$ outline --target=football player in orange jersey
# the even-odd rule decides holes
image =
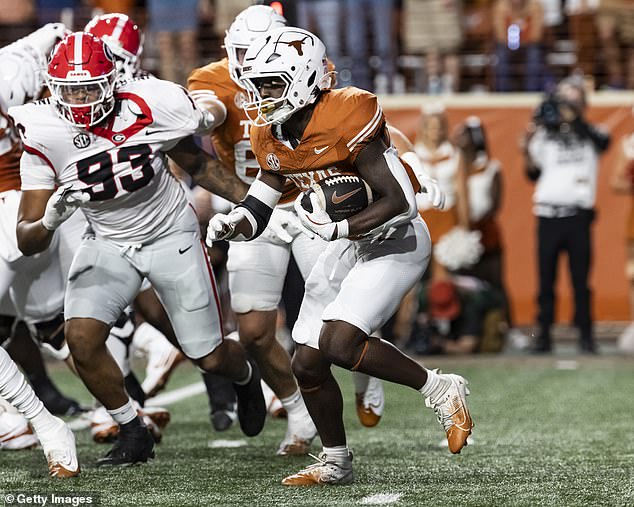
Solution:
[[[275,337],[277,313],[288,263],[292,252],[303,275],[307,276],[313,263],[325,245],[322,240],[304,229],[294,213],[292,204],[298,192],[295,186],[289,182],[269,226],[263,235],[252,243],[232,244],[229,249],[227,266],[232,308],[237,315],[240,340],[258,363],[264,380],[280,400],[288,415],[287,432],[277,451],[278,455],[306,454],[316,433],[316,429],[309,415],[291,370],[290,357]],[[234,172],[243,181],[249,184],[253,182],[259,170],[259,165],[252,152],[249,137],[250,123],[241,106],[246,99],[246,91],[239,82],[243,55],[251,42],[272,29],[286,25],[286,20],[269,6],[255,5],[241,11],[228,30],[224,40],[228,57],[193,71],[188,80],[188,88],[200,108],[221,107],[227,112],[224,121],[214,129],[211,135],[214,149],[227,171]]]
[[[253,120],[251,143],[262,169],[243,201],[227,215],[216,214],[210,222],[207,239],[252,240],[262,233],[289,178],[304,192],[319,180],[336,175],[354,175],[362,177],[379,198],[349,219],[333,222],[313,193],[311,213],[303,209],[299,196],[294,205],[305,227],[331,242],[318,260],[306,283],[306,292],[293,334],[297,347],[292,363],[303,397],[317,427],[324,447],[318,462],[282,480],[284,485],[345,484],[353,482],[352,455],[348,448],[342,416],[342,395],[330,367],[334,364],[419,390],[445,430],[451,452],[458,453],[466,444],[473,425],[466,403],[467,383],[463,377],[425,368],[385,341],[370,337],[393,313],[403,296],[423,274],[430,257],[430,235],[418,213],[414,194],[421,186],[409,167],[401,161],[391,143],[382,111],[374,95],[352,87],[329,91],[331,80],[326,63],[325,47],[318,38],[303,29],[280,28],[253,42],[245,54],[241,81],[247,88],[250,100],[243,106]]]

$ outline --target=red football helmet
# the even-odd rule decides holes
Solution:
[[[63,39],[54,49],[47,71],[46,80],[53,100],[61,117],[72,124],[85,127],[95,125],[108,116],[114,107],[114,90],[117,79],[114,57],[106,44],[96,36],[83,32],[76,32]]]
[[[140,63],[140,58],[143,48],[143,35],[137,24],[132,21],[126,14],[114,13],[94,17],[86,26],[84,30],[102,39],[108,46],[114,54],[117,61],[119,72],[126,78],[131,78],[138,72]]]

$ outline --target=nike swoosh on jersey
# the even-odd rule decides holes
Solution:
[[[315,154],[319,155],[329,148],[329,145],[324,147],[318,149],[318,148],[315,147],[314,150]]]
[[[362,190],[360,187],[356,189],[340,196],[338,195],[336,189],[333,193],[331,199],[333,204],[339,204]]]
[[[179,247],[179,254],[183,254],[188,251],[188,250],[192,248],[193,244],[187,247],[188,248],[180,249]]]

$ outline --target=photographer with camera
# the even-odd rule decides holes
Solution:
[[[584,114],[586,103],[585,92],[582,81],[569,77],[559,84],[555,94],[547,98],[537,109],[523,144],[526,172],[529,179],[536,182],[533,198],[534,206],[533,210],[538,219],[539,309],[538,321],[540,329],[533,351],[537,353],[550,353],[552,346],[550,330],[554,320],[554,284],[556,278],[559,254],[564,251],[568,254],[569,266],[575,299],[574,323],[580,334],[579,348],[582,353],[596,353],[592,327],[590,293],[588,278],[591,261],[591,225],[595,216],[595,203],[599,157],[609,146],[610,137],[585,121]]]

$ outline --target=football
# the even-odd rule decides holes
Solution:
[[[339,175],[326,178],[312,185],[310,189],[305,193],[301,201],[302,207],[312,213],[312,205],[310,199],[311,194],[315,193],[320,203],[333,221],[340,221],[348,218],[364,209],[373,202],[372,191],[365,181],[358,176],[354,175]]]

